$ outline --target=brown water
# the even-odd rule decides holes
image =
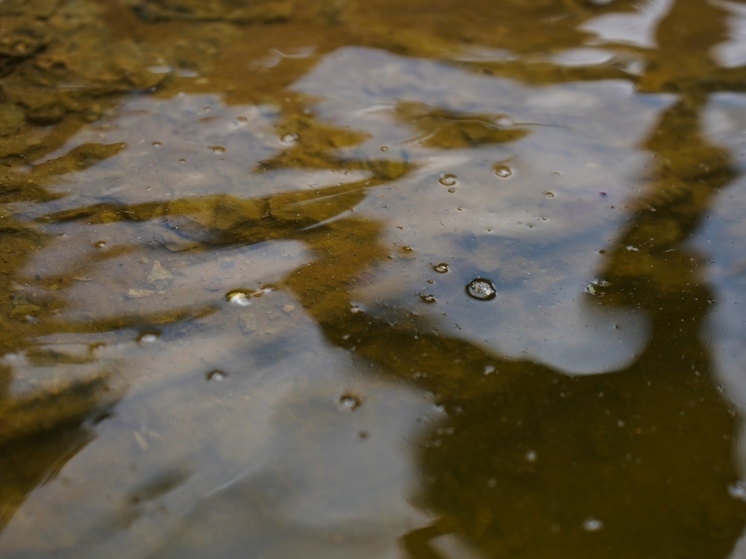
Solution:
[[[0,0],[0,219],[3,297],[0,312],[0,558],[399,558],[746,558],[746,441],[741,433],[746,399],[746,178],[746,2],[731,0],[565,1],[339,0]]]

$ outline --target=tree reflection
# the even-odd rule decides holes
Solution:
[[[710,144],[702,137],[699,124],[708,94],[718,89],[716,69],[705,53],[723,37],[725,13],[711,5],[678,2],[658,29],[659,47],[640,83],[648,90],[678,91],[681,99],[664,113],[643,147],[655,156],[647,175],[642,177],[643,193],[632,204],[632,220],[608,252],[601,276],[609,283],[598,302],[605,306],[620,305],[647,310],[652,320],[652,334],[642,355],[629,367],[612,375],[571,378],[538,369],[515,378],[508,386],[463,403],[458,397],[449,406],[450,416],[422,440],[421,462],[423,470],[422,506],[444,516],[432,526],[405,535],[403,543],[412,557],[433,558],[441,556],[428,543],[434,537],[452,531],[462,534],[488,556],[517,555],[548,557],[611,555],[617,557],[662,556],[710,557],[728,555],[744,523],[744,507],[727,495],[724,488],[738,478],[731,459],[736,420],[723,401],[713,377],[712,356],[698,335],[713,300],[701,276],[702,258],[685,244],[710,206],[713,196],[738,175],[726,150]]]
[[[611,554],[620,557],[655,556],[726,557],[746,520],[743,504],[729,497],[725,489],[739,478],[731,459],[736,428],[733,410],[729,410],[713,377],[712,356],[700,338],[701,326],[712,304],[712,294],[700,275],[701,258],[684,244],[707,209],[712,196],[736,175],[726,152],[705,143],[698,129],[699,107],[682,101],[665,112],[645,146],[657,155],[631,221],[610,250],[601,275],[609,285],[588,303],[646,309],[652,320],[652,333],[644,351],[630,368],[608,375],[573,378],[536,368],[515,378],[506,386],[469,401],[456,398],[448,406],[451,417],[434,428],[422,441],[421,461],[425,486],[420,496],[422,506],[444,515],[434,526],[408,534],[403,540],[412,557],[439,557],[426,541],[451,530],[463,535],[492,558],[505,553],[545,557]]]
[[[0,530],[9,521],[16,509],[34,488],[54,477],[66,462],[94,438],[93,425],[121,395],[111,378],[111,370],[97,364],[91,347],[87,354],[72,363],[80,367],[80,375],[67,380],[50,383],[40,389],[18,392],[13,390],[14,371],[6,357],[10,353],[28,350],[27,358],[42,366],[54,366],[65,360],[63,355],[34,350],[33,338],[46,333],[64,331],[67,325],[54,324],[50,317],[54,302],[43,294],[45,287],[41,282],[30,282],[22,276],[22,267],[33,254],[47,244],[49,236],[23,220],[7,214],[0,232],[3,247],[2,255],[6,268],[0,278],[1,289],[9,295],[1,304],[0,324],[3,329],[0,347],[6,359],[0,370]],[[39,202],[56,198],[47,188],[60,176],[84,169],[117,153],[123,146],[84,145],[72,150],[64,156],[36,166],[29,173],[6,173],[2,195],[5,203],[31,199]],[[90,329],[92,325],[82,325],[84,329]]]
[[[739,478],[731,459],[736,420],[712,377],[712,357],[698,335],[713,299],[700,274],[701,258],[685,245],[717,192],[738,176],[726,151],[704,140],[698,126],[709,94],[721,88],[723,72],[705,55],[724,35],[724,11],[707,4],[677,3],[664,20],[657,33],[661,48],[653,54],[639,84],[647,91],[675,91],[681,99],[665,112],[643,146],[656,157],[643,182],[644,192],[633,204],[632,220],[609,251],[601,274],[609,286],[597,295],[602,306],[623,305],[648,311],[654,325],[645,350],[630,367],[610,375],[571,378],[529,362],[510,361],[465,342],[426,333],[428,328],[412,317],[409,324],[391,324],[366,316],[344,314],[351,304],[334,297],[336,313],[323,304],[324,297],[304,294],[301,277],[326,274],[345,277],[334,258],[319,250],[320,260],[291,276],[288,283],[319,323],[330,341],[434,393],[450,415],[421,440],[422,487],[418,503],[441,518],[432,525],[407,534],[402,540],[409,556],[425,559],[440,557],[430,540],[447,533],[460,534],[487,556],[520,555],[541,557],[608,555],[622,557],[655,556],[711,557],[727,555],[741,531],[746,515],[742,503],[730,498],[725,489]],[[489,64],[496,73],[512,72],[512,64]],[[351,222],[349,230],[359,235],[365,228]],[[484,377],[485,365],[500,373]],[[376,241],[372,237],[357,242],[369,247]]]
[[[709,205],[712,195],[736,176],[725,151],[705,143],[698,129],[699,106],[681,102],[665,111],[645,146],[658,154],[628,228],[622,232],[609,253],[602,276],[609,284],[587,303],[646,309],[652,320],[652,334],[643,353],[626,369],[607,375],[570,377],[529,361],[511,361],[468,342],[431,333],[431,328],[412,315],[393,324],[366,313],[349,313],[352,303],[344,294],[352,289],[356,271],[385,256],[376,225],[358,220],[342,220],[302,237],[315,251],[316,261],[290,275],[288,285],[319,324],[329,341],[436,395],[450,416],[421,439],[422,488],[417,502],[441,518],[431,526],[411,532],[402,539],[410,557],[439,557],[429,540],[446,533],[458,533],[490,557],[520,553],[535,557],[612,554],[621,557],[681,555],[695,557],[726,556],[746,521],[744,505],[730,497],[725,489],[739,479],[731,460],[736,421],[712,377],[712,357],[698,335],[713,298],[699,274],[699,257],[684,245]],[[348,245],[365,246],[365,251],[350,255]],[[309,285],[325,285],[320,291],[309,290]]]

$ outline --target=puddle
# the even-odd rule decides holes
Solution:
[[[560,2],[535,4],[430,2],[256,2],[149,0],[5,0],[0,8],[0,230],[3,234],[0,324],[0,557],[291,557],[447,558],[452,557],[746,557],[746,506],[742,498],[746,459],[741,417],[746,406],[743,253],[746,125],[743,11],[737,3],[665,1]]]

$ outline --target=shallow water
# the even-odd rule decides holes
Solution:
[[[746,220],[746,3],[695,0],[486,2],[420,1],[6,0],[0,3],[0,219],[3,299],[0,315],[0,558],[346,557],[402,558],[746,558],[746,456],[742,419],[746,404],[746,281]]]

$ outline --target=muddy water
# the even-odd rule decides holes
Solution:
[[[746,3],[691,0],[512,2],[277,0],[0,0],[0,220],[2,271],[0,401],[0,557],[208,557],[533,558],[746,557],[746,442],[741,434],[746,395],[745,253],[740,242],[746,232]]]

